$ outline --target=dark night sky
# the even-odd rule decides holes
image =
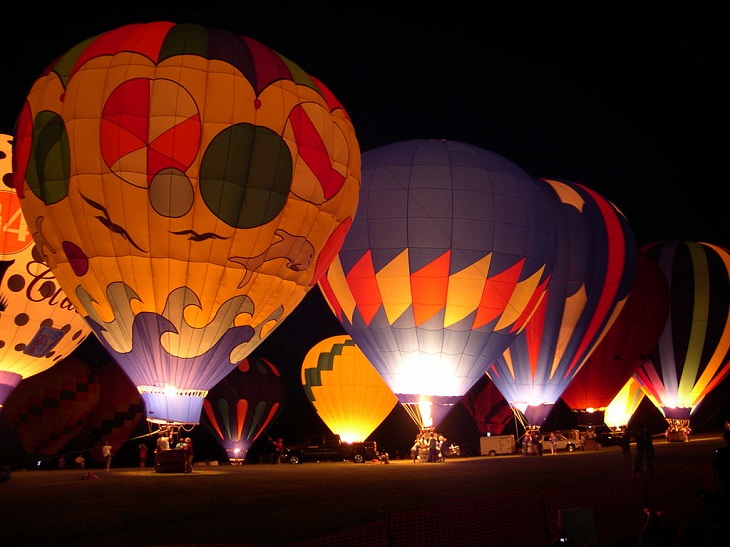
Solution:
[[[71,1],[44,7],[31,3],[15,3],[18,15],[4,18],[1,64],[0,132],[11,133],[23,98],[37,75],[52,60],[82,40],[126,23],[165,20],[220,27],[260,40],[324,82],[337,95],[353,119],[362,150],[413,138],[441,138],[474,144],[505,156],[534,176],[569,179],[587,185],[615,203],[629,219],[640,244],[667,238],[704,241],[730,247],[730,224],[727,219],[726,160],[730,148],[729,123],[727,8],[706,8],[702,2],[674,12],[664,4],[659,12],[631,5],[570,3],[557,10],[544,2],[519,2],[514,8],[484,4],[477,10],[468,2],[446,2],[431,11],[426,3],[406,3],[412,8],[338,2],[329,11],[308,5],[318,3],[196,1],[194,9],[184,2],[118,2],[76,9]],[[315,290],[256,353],[282,367],[297,371],[307,350],[324,337],[343,332]]]

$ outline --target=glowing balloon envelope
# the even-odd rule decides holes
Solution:
[[[124,26],[83,42],[56,60],[33,84],[17,121],[14,183],[37,244],[68,295],[86,317],[100,341],[142,394],[149,422],[197,424],[206,393],[222,379],[288,316],[329,266],[349,228],[359,197],[360,153],[352,124],[342,105],[326,87],[289,60],[251,38],[196,25],[157,22]]]
[[[398,402],[397,398],[367,358],[348,335],[340,335],[328,338],[318,343],[309,350],[304,359],[301,372],[301,379],[307,398],[313,405],[319,416],[332,432],[339,435],[344,442],[356,442],[365,441],[368,437],[387,417]]]
[[[636,271],[637,244],[627,219],[614,205],[591,189],[574,182],[545,179],[546,183],[560,199],[561,205],[555,218],[560,228],[560,241],[557,260],[546,296],[525,328],[504,353],[489,368],[487,373],[513,408],[532,426],[541,426],[560,396],[618,315],[629,293]]]
[[[642,246],[642,250],[657,263],[669,284],[670,296],[670,312],[655,349],[648,360],[642,362],[634,375],[648,397],[668,420],[681,420],[688,426],[691,416],[706,395],[730,373],[728,358],[730,347],[730,251],[708,243],[680,241],[662,241]]]
[[[287,395],[285,383],[278,369],[266,359],[250,357],[245,359],[228,375],[209,391],[203,406],[202,423],[212,434],[228,455],[230,460],[237,463],[245,460],[247,452],[256,440],[273,422],[281,411]]]
[[[436,426],[485,371],[486,366],[508,346],[543,296],[555,259],[555,227],[551,203],[554,199],[546,187],[509,161],[491,152],[468,144],[435,140],[414,140],[387,145],[364,153],[361,197],[357,216],[340,252],[319,286],[343,327],[377,370],[419,427]]]
[[[2,180],[0,187],[0,407],[22,379],[32,376],[46,370],[68,355],[81,344],[92,330],[63,292],[48,266],[43,263],[21,211],[17,194],[11,185],[12,137],[0,134],[0,173]]]

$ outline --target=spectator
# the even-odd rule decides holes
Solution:
[[[105,470],[109,472],[112,456],[112,448],[111,444],[107,440],[102,447],[102,454],[105,465]]]
[[[282,438],[277,438],[275,441],[271,440],[274,447],[274,452],[272,455],[272,464],[276,464],[280,463],[284,452],[284,444]]]
[[[147,445],[144,443],[140,443],[138,447],[139,459],[139,466],[140,468],[144,468],[146,464],[148,449]]]
[[[184,444],[183,448],[185,455],[185,473],[193,473],[193,459],[194,453],[192,440],[189,436],[184,439]]]
[[[551,454],[556,454],[556,449],[557,437],[555,433],[551,431],[550,435],[549,440],[551,447]]]
[[[85,458],[82,454],[78,454],[74,460],[74,464],[77,469],[84,469],[85,467]]]

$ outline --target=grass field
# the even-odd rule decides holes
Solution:
[[[152,468],[119,468],[91,470],[100,478],[86,481],[83,470],[41,471],[14,471],[9,480],[0,484],[0,545],[53,547],[190,545],[197,544],[282,544],[330,535],[383,519],[387,513],[460,503],[491,493],[546,489],[562,485],[570,489],[589,489],[615,481],[616,488],[644,489],[648,503],[666,506],[668,524],[678,528],[693,514],[679,509],[679,500],[689,504],[700,490],[713,488],[710,463],[715,449],[723,444],[719,433],[681,443],[655,442],[657,455],[655,475],[644,481],[631,477],[630,463],[622,460],[618,447],[538,457],[517,456],[458,458],[435,464],[415,464],[409,460],[392,461],[390,465],[379,463],[321,463],[196,467],[193,474],[156,473]],[[671,481],[672,496],[651,500],[654,481]],[[638,530],[627,525],[625,537],[632,538]]]

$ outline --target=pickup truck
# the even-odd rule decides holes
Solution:
[[[297,464],[304,462],[337,461],[349,461],[360,463],[378,458],[376,441],[348,443],[342,441],[339,435],[318,435],[311,438],[304,443],[292,445],[285,448],[282,461]]]

